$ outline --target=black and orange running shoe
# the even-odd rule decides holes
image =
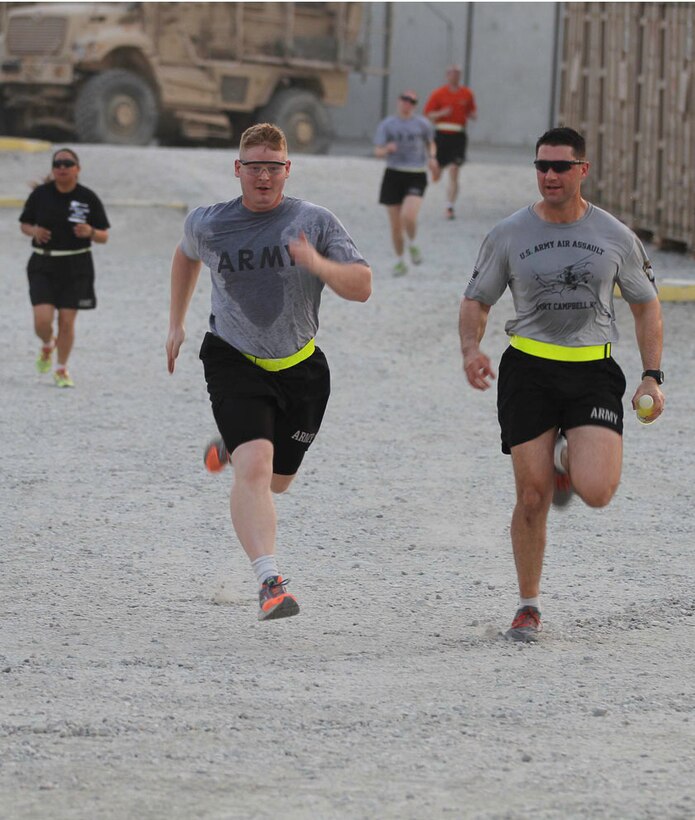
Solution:
[[[287,582],[280,576],[271,576],[264,581],[259,591],[259,601],[260,607],[258,619],[263,621],[293,616],[299,614],[299,606],[293,595],[287,592],[286,587]]]
[[[211,441],[207,446],[204,455],[204,463],[207,470],[214,473],[222,470],[230,461],[229,455],[222,438]]]
[[[533,642],[538,640],[542,627],[540,611],[535,607],[531,606],[527,606],[518,609],[516,613],[510,629],[505,634],[505,639],[518,642]]]

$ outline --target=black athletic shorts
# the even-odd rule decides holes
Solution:
[[[214,417],[229,454],[245,442],[260,439],[270,440],[274,447],[273,470],[276,474],[295,475],[305,454],[318,433],[330,393],[330,372],[325,356],[318,346],[309,358],[285,370],[269,372],[248,360],[244,355],[217,336],[209,332],[205,335],[200,351]]]
[[[452,132],[436,131],[435,140],[438,164],[442,167],[452,164],[459,166],[463,165],[466,159],[468,138],[466,131],[456,132]]]
[[[603,426],[623,434],[623,410],[622,399],[627,385],[620,366],[611,358],[588,362],[560,362],[536,357],[509,347],[501,358],[498,377],[498,417],[501,429],[502,451],[509,455],[511,447],[530,441],[553,427],[564,430],[587,425]]]
[[[91,252],[72,256],[56,257],[49,257],[34,253],[30,257],[27,268],[31,305],[49,304],[59,309],[94,309],[96,305],[96,297],[94,287],[94,270]]]
[[[379,203],[385,205],[397,205],[402,203],[407,196],[414,196],[423,197],[427,184],[427,176],[425,172],[411,172],[387,168],[383,178],[380,193]]]

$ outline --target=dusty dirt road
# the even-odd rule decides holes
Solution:
[[[444,188],[429,188],[420,223],[425,263],[400,280],[392,278],[386,215],[376,204],[381,163],[366,158],[295,158],[288,192],[324,204],[338,214],[375,270],[374,297],[366,304],[347,303],[326,292],[319,342],[331,362],[334,388],[324,426],[291,493],[278,500],[280,563],[303,607],[300,617],[263,625],[256,621],[256,585],[227,518],[228,475],[210,476],[202,469],[202,447],[214,430],[197,352],[207,321],[209,286],[204,274],[191,306],[187,342],[173,378],[165,368],[169,263],[184,217],[171,203],[193,206],[237,196],[230,151],[82,146],[82,181],[104,198],[112,224],[111,242],[96,249],[98,310],[79,316],[72,367],[77,389],[61,392],[34,372],[35,350],[24,271],[29,251],[13,208],[0,209],[2,389],[0,728],[0,817],[15,820],[298,818],[691,818],[695,816],[695,565],[693,561],[693,419],[695,415],[695,341],[691,304],[665,304],[667,413],[648,429],[627,414],[624,480],[611,507],[592,512],[576,501],[551,517],[543,600],[545,632],[539,645],[515,646],[500,640],[517,603],[508,531],[514,493],[509,460],[499,452],[493,392],[474,394],[461,375],[456,326],[459,300],[483,236],[497,220],[536,197],[531,165],[472,161],[463,171],[463,204],[457,222],[443,221]],[[48,156],[2,154],[2,194],[23,196],[48,165]],[[640,369],[629,310],[617,303],[622,340],[616,353],[633,391]],[[506,297],[493,310],[484,347],[498,359],[505,346],[503,326],[512,305]],[[695,276],[692,259],[653,252],[656,273]]]

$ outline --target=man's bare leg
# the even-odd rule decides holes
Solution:
[[[605,507],[612,499],[620,482],[622,466],[622,436],[611,429],[599,426],[588,425],[571,429],[566,432],[568,448],[567,452],[569,472],[573,489],[589,507]]]
[[[546,528],[548,512],[552,498],[554,469],[553,462],[553,450],[557,434],[554,428],[533,440],[511,448],[517,498],[511,525],[511,536],[519,587],[520,597],[526,599],[539,597],[540,584],[546,540]]]
[[[276,512],[271,493],[285,492],[295,476],[273,474],[273,445],[269,440],[259,439],[241,445],[233,451],[232,460],[235,475],[230,497],[230,508],[233,525],[240,542],[251,562],[259,583],[259,620],[272,620],[299,614],[299,607],[294,596],[287,592],[284,580],[278,571],[275,553],[276,529]]]
[[[264,555],[274,555],[276,538],[276,512],[272,494],[284,492],[290,485],[295,476],[273,475],[273,444],[264,438],[242,444],[236,448],[231,456],[234,470],[234,481],[230,496],[230,509],[233,526],[241,544],[251,562]]]
[[[415,239],[417,231],[417,219],[424,199],[420,196],[411,196],[405,197],[402,205],[401,216],[402,224],[406,234],[411,242]]]
[[[454,164],[450,164],[448,172],[447,195],[448,198],[447,213],[448,218],[454,218],[454,206],[459,194],[459,178],[460,166]]]
[[[389,219],[393,247],[397,257],[400,258],[403,256],[404,250],[403,225],[401,215],[402,206],[399,204],[397,205],[391,205],[387,206],[387,210]]]

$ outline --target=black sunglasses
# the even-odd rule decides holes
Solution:
[[[74,160],[68,159],[60,159],[52,161],[52,168],[71,168],[76,166],[78,164]]]
[[[418,100],[410,96],[406,95],[400,95],[400,100],[408,102],[414,105],[417,105]]]
[[[535,160],[533,164],[538,172],[545,173],[552,169],[554,172],[559,174],[568,172],[573,165],[581,165],[585,164],[586,160]]]

